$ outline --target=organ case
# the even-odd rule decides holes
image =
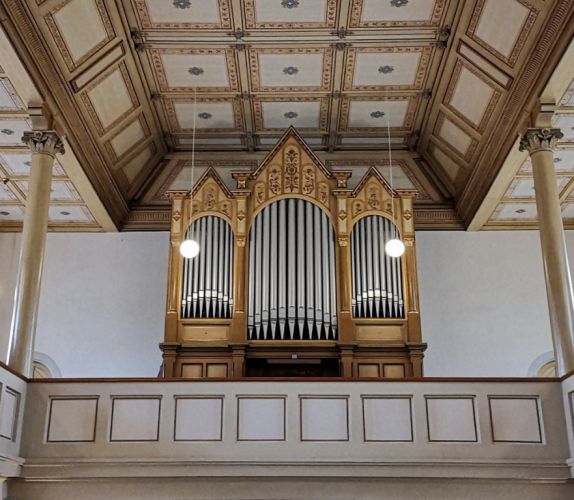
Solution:
[[[347,187],[351,171],[329,171],[295,131],[291,128],[256,170],[232,172],[237,187],[231,191],[211,167],[197,182],[192,192],[169,192],[172,206],[169,273],[165,337],[163,344],[164,376],[198,378],[208,377],[338,375],[349,377],[389,377],[422,376],[422,355],[426,347],[421,338],[413,215],[415,191],[394,192],[376,168],[371,167],[353,190]],[[200,255],[191,261],[180,256],[179,245],[188,235],[200,242]],[[401,237],[407,249],[401,258],[391,258],[384,254],[384,243],[392,237]]]

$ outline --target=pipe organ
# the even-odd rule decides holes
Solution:
[[[232,293],[233,237],[232,228],[229,223],[217,216],[206,216],[200,218],[191,224],[185,235],[185,239],[192,239],[198,242],[202,250],[196,258],[183,260],[181,318],[231,318],[233,304]]]
[[[374,215],[370,215],[359,220],[352,229],[351,236],[352,284],[353,290],[352,300],[353,316],[357,318],[404,318],[404,307],[402,275],[402,257],[396,258],[389,257],[384,250],[386,242],[399,236],[393,223],[385,217]]]
[[[165,337],[162,346],[165,376],[190,378],[260,376],[299,376],[388,377],[421,376],[424,349],[420,326],[413,213],[414,191],[394,191],[373,166],[353,188],[347,187],[351,171],[329,171],[294,130],[290,129],[255,171],[232,171],[235,187],[228,187],[213,168],[208,169],[190,192],[171,192],[172,216]],[[200,254],[191,260],[180,256],[179,245],[188,237],[200,243]],[[388,257],[384,250],[385,243],[398,235],[407,249],[401,258]]]
[[[248,340],[337,340],[337,329],[335,263],[335,237],[332,225],[327,215],[322,209],[310,202],[302,199],[290,198],[274,202],[266,207],[255,217],[250,232],[248,331]]]

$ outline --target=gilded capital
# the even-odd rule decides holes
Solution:
[[[530,128],[521,138],[519,147],[520,151],[526,150],[530,154],[542,150],[554,150],[557,140],[563,137],[563,134],[559,128]]]
[[[60,154],[64,154],[64,146],[62,141],[55,131],[25,131],[21,140],[29,147],[32,154],[37,153],[45,153],[53,156],[58,153]]]

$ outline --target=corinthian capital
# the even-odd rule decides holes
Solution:
[[[55,131],[26,131],[21,139],[30,149],[32,153],[42,153],[49,154],[53,156],[57,153],[64,154],[64,148],[63,143]]]
[[[563,137],[563,134],[559,128],[530,128],[521,138],[519,147],[520,151],[526,150],[530,154],[542,150],[554,150],[557,140]]]

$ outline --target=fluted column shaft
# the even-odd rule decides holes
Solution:
[[[31,376],[32,372],[35,337],[43,261],[47,229],[53,164],[56,153],[63,153],[63,145],[57,134],[52,131],[24,132],[22,140],[31,149],[32,159],[22,235],[18,274],[12,319],[8,357],[8,365],[25,376]]]
[[[562,134],[559,129],[535,128],[528,130],[521,140],[520,149],[528,151],[532,161],[538,218],[551,327],[558,376],[574,370],[574,301],[571,275],[568,261],[559,196],[554,168],[553,151],[557,139],[561,138]]]

